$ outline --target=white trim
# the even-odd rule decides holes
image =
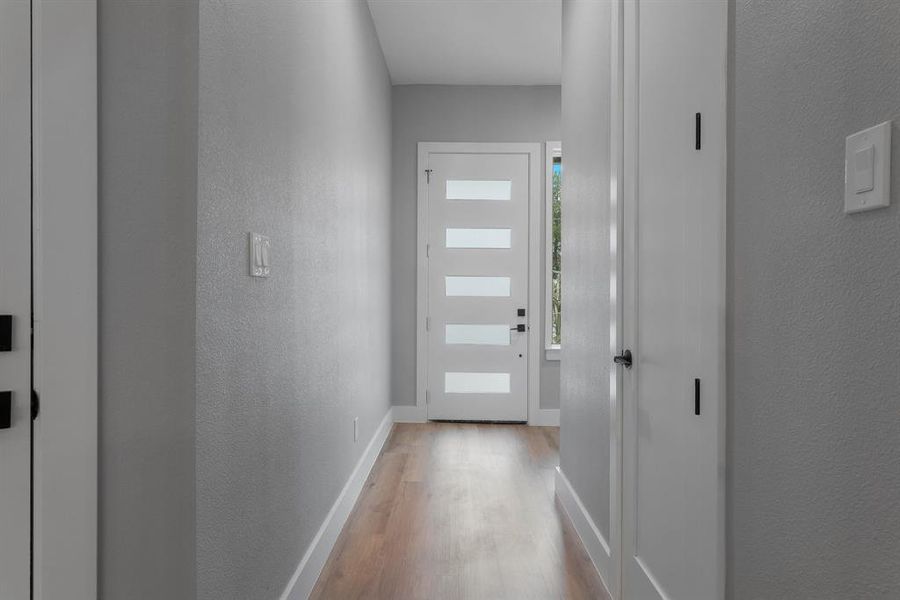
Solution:
[[[624,223],[625,179],[629,176],[625,156],[625,125],[624,121],[625,85],[625,52],[624,41],[625,13],[624,0],[617,0],[612,3],[610,47],[611,51],[610,120],[610,214],[610,249],[610,281],[614,284],[610,291],[610,323],[611,327],[610,344],[611,355],[615,356],[625,347],[624,304],[621,300],[624,289],[624,260],[625,248]],[[620,599],[624,562],[622,558],[623,546],[622,536],[623,524],[622,494],[624,418],[622,391],[623,387],[623,374],[620,368],[610,368],[609,423],[610,470],[609,489],[611,559],[609,587],[613,600]]]
[[[41,414],[34,422],[34,467],[33,598],[85,600],[97,598],[98,339],[97,100],[97,0],[60,1],[32,0],[33,129],[34,369],[34,386],[41,399]]]
[[[428,183],[424,171],[425,167],[428,163],[428,154],[432,149],[434,145],[419,141],[417,148],[417,267],[416,336],[416,402],[415,406],[420,412],[423,418],[427,420],[427,409],[426,398],[428,365],[427,360],[427,335],[426,320],[428,316],[428,296],[427,289],[429,276],[427,254],[427,227],[428,221],[427,204],[427,187]]]
[[[522,144],[521,148],[529,152],[529,230],[529,314],[527,318],[529,324],[528,385],[527,399],[528,403],[528,423],[536,426],[540,410],[540,379],[543,353],[540,327],[543,315],[541,300],[542,298],[541,271],[543,255],[542,233],[543,229],[543,195],[541,191],[541,178],[543,177],[540,144]]]
[[[568,516],[604,585],[608,593],[610,589],[609,583],[611,574],[615,567],[609,545],[597,527],[574,489],[562,471],[560,467],[557,467],[555,477],[555,489],[561,505]]]
[[[392,407],[394,423],[423,423],[427,421],[426,411],[422,407],[406,405],[396,405]]]
[[[548,361],[561,361],[561,345],[552,345],[552,346],[545,348],[545,359]]]
[[[529,419],[528,426],[545,426],[558,427],[560,423],[560,409],[547,409],[541,408]]]
[[[620,116],[622,123],[622,179],[626,182],[621,199],[620,216],[622,254],[631,257],[632,276],[627,277],[623,267],[617,279],[622,288],[622,303],[617,318],[621,326],[619,333],[621,348],[630,347],[636,338],[635,318],[636,314],[637,283],[636,210],[639,189],[638,168],[638,143],[639,139],[638,108],[639,99],[638,76],[639,63],[638,59],[639,9],[638,0],[626,0],[620,11],[621,28],[619,32],[622,37],[615,48],[621,52],[622,86],[622,104]],[[628,458],[625,452],[625,403],[631,403],[629,410],[633,409],[636,396],[634,386],[625,387],[623,370],[617,368],[621,418],[620,427],[617,431],[618,441],[615,447],[618,458],[616,466],[620,478],[619,503],[617,522],[619,528],[617,555],[620,559],[617,586],[617,592],[621,595],[626,586],[626,565],[629,558],[625,558],[625,523],[626,519],[625,490],[625,462]],[[625,206],[630,207],[629,213],[625,211]],[[631,347],[632,352],[636,352],[636,347]]]
[[[281,600],[306,600],[313,590],[321,572],[331,553],[340,533],[352,511],[368,477],[393,427],[393,410],[388,410],[339,495],[300,562],[295,572],[281,596]]]
[[[417,287],[416,320],[416,406],[422,414],[427,415],[426,397],[427,375],[427,342],[426,319],[428,315],[427,298],[428,267],[427,254],[427,180],[424,172],[429,153],[436,152],[453,153],[484,153],[527,154],[529,158],[529,254],[528,363],[527,388],[528,424],[538,424],[540,411],[540,372],[543,355],[538,316],[542,316],[541,303],[541,271],[542,259],[543,195],[541,188],[542,169],[539,168],[542,149],[540,143],[426,142],[419,142],[417,146]]]
[[[0,311],[12,316],[12,351],[0,353],[0,388],[11,395],[11,427],[0,431],[0,580],[0,597],[12,599],[30,597],[30,577],[31,501],[29,492],[31,477],[31,425],[28,417],[31,380],[30,322],[32,254],[29,250],[30,239],[31,167],[31,57],[29,25],[31,21],[29,2],[0,1],[0,251],[3,255],[0,271]]]
[[[552,202],[553,184],[552,173],[554,156],[562,156],[562,146],[560,141],[546,141],[545,146],[545,160],[544,227],[545,231],[544,244],[544,260],[545,264],[544,271],[545,302],[544,309],[544,346],[546,351],[546,360],[560,360],[559,351],[560,345],[552,343],[552,260]]]

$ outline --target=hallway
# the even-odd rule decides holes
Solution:
[[[0,0],[0,600],[900,600],[900,0]]]
[[[396,424],[311,596],[315,599],[432,599],[453,598],[492,599],[609,598],[570,523],[554,497],[553,473],[558,461],[559,428],[477,424],[429,423],[425,424]]]

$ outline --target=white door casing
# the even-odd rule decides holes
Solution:
[[[0,0],[0,315],[12,315],[12,350],[0,352],[0,391],[11,393],[11,427],[0,431],[0,600],[22,600],[30,597],[31,509],[31,186],[31,151],[30,0]]]
[[[97,0],[32,0],[33,220],[33,255],[34,387],[41,401],[40,413],[33,423],[33,600],[93,600],[97,598],[98,476],[98,171]]]
[[[540,264],[540,243],[536,248],[533,239],[540,234],[540,203],[535,210],[535,194],[540,194],[540,148],[539,144],[419,143],[419,261],[417,385],[429,419],[452,420],[524,421],[537,412],[537,386],[539,329],[540,315],[532,313],[532,307],[539,306],[540,289],[530,268]],[[514,331],[520,324],[526,331]]]
[[[634,368],[621,370],[623,390],[622,595],[623,600],[713,600],[724,597],[724,401],[726,130],[726,75],[727,5],[725,0],[625,0],[625,178],[624,227],[624,346],[633,350]],[[699,414],[695,414],[695,382],[699,380]],[[696,148],[697,112],[700,116],[700,149]]]

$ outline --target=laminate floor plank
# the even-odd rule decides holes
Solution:
[[[315,600],[570,600],[609,600],[608,594],[554,494],[554,468],[558,464],[559,428],[463,423],[396,424],[382,451],[310,597]]]

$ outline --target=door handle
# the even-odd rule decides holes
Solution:
[[[616,364],[625,366],[627,368],[631,368],[633,363],[632,360],[632,355],[631,351],[626,349],[621,354],[614,357],[613,359]]]
[[[511,327],[510,326],[510,331],[522,332],[526,332],[526,325],[524,324],[518,324],[518,325]]]

